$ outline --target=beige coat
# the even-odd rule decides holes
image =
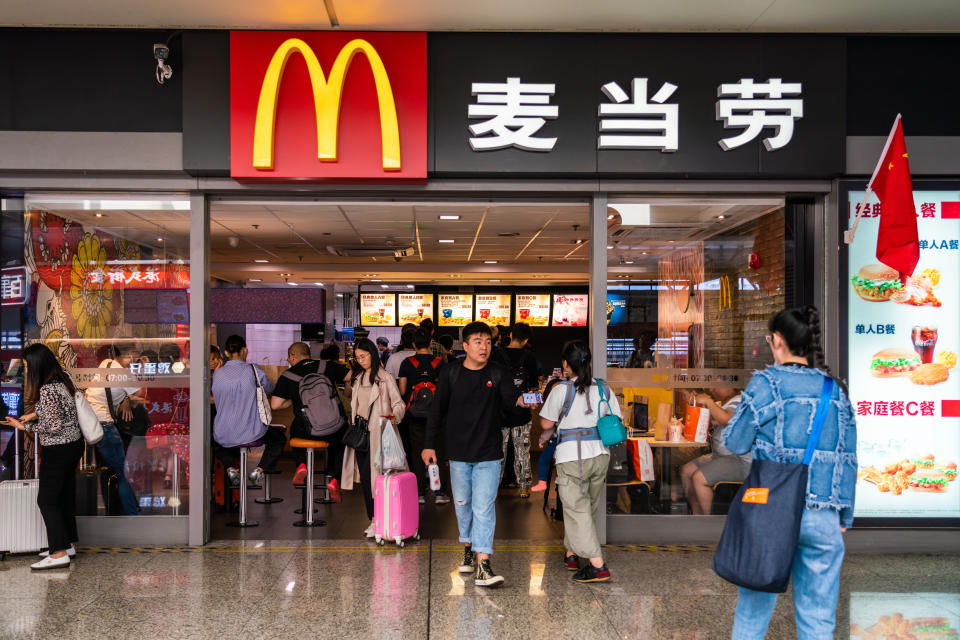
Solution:
[[[381,420],[384,415],[393,415],[396,423],[400,422],[406,410],[396,382],[392,376],[384,370],[380,369],[374,386],[370,393],[370,404],[363,407],[358,406],[358,394],[355,387],[351,397],[351,412],[353,416],[369,416],[370,438],[370,467],[367,471],[358,469],[356,453],[351,447],[345,447],[341,481],[342,489],[351,490],[355,481],[359,481],[359,472],[366,471],[370,474],[369,482],[371,487],[379,472],[373,463],[380,445],[380,430]],[[393,423],[388,427],[397,430]]]

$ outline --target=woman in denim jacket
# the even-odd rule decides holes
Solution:
[[[832,638],[835,623],[840,571],[844,554],[843,532],[852,524],[857,470],[855,418],[850,402],[841,385],[836,384],[822,432],[810,467],[806,503],[802,518],[799,542],[792,566],[794,606],[799,639]],[[776,364],[755,373],[742,396],[742,401],[723,434],[727,446],[733,453],[742,454],[752,450],[754,458],[789,463],[801,463],[825,376],[831,375],[823,359],[819,313],[815,306],[782,310],[770,320],[767,338]],[[740,587],[732,636],[734,640],[764,638],[778,595]]]

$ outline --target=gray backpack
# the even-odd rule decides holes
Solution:
[[[320,361],[316,372],[300,376],[295,375],[288,370],[281,375],[297,383],[302,405],[302,416],[308,425],[310,434],[315,437],[327,436],[335,433],[345,426],[346,422],[337,390],[329,378],[325,376],[326,362]]]

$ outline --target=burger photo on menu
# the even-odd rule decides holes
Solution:
[[[898,271],[884,264],[869,264],[862,267],[857,274],[851,280],[854,289],[859,296],[865,300],[879,302],[890,300],[892,296],[903,288]]]
[[[870,367],[871,372],[875,377],[884,378],[908,376],[913,371],[921,366],[921,358],[915,350],[902,348],[888,348],[877,352],[873,356]]]

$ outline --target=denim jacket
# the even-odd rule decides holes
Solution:
[[[752,450],[755,459],[764,459],[787,463],[801,463],[822,389],[824,373],[814,368],[790,365],[773,365],[764,370],[755,372],[742,397],[741,403],[722,434],[726,445],[733,453],[742,454]],[[858,465],[856,452],[857,438],[855,419],[851,403],[839,385],[835,385],[822,433],[810,466],[806,503],[808,509],[833,509],[840,512],[840,525],[848,528],[852,523]]]

